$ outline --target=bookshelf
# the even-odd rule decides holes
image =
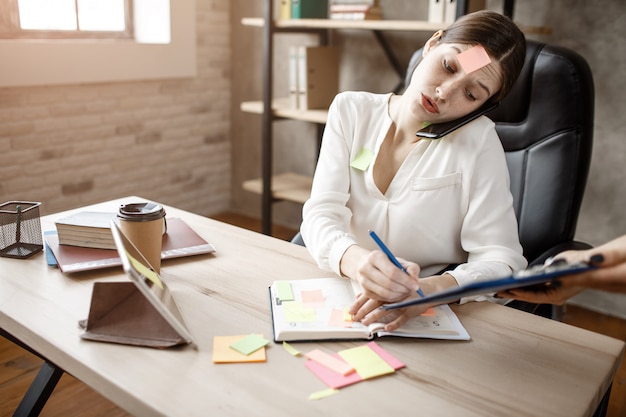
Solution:
[[[277,201],[288,201],[304,203],[309,196],[312,181],[310,177],[293,173],[284,173],[273,176],[272,161],[273,123],[278,120],[285,119],[314,123],[321,126],[325,124],[327,116],[327,110],[298,110],[290,106],[289,98],[273,97],[273,63],[274,35],[278,33],[313,33],[319,35],[321,45],[326,45],[328,32],[332,30],[361,30],[372,31],[390,62],[400,77],[404,75],[405,68],[400,66],[381,33],[388,31],[408,31],[432,33],[445,27],[446,23],[437,23],[415,20],[345,20],[323,19],[301,19],[279,20],[274,19],[274,0],[264,0],[263,17],[245,17],[241,22],[244,26],[260,28],[262,32],[262,75],[263,91],[261,100],[240,103],[240,111],[262,115],[262,172],[260,178],[245,181],[242,185],[243,189],[262,195],[261,229],[264,234],[271,234],[272,222],[272,204]],[[456,17],[463,16],[469,9],[469,0],[457,0]],[[503,13],[512,17],[514,0],[505,0]]]

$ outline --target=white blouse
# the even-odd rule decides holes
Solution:
[[[337,95],[330,108],[310,198],[304,205],[301,232],[307,248],[321,268],[340,274],[340,261],[347,248],[354,244],[370,250],[378,249],[368,233],[370,229],[376,232],[396,257],[415,262],[422,267],[422,277],[432,275],[451,264],[461,264],[450,272],[460,285],[474,281],[502,277],[527,266],[520,244],[509,185],[509,175],[502,146],[492,121],[486,117],[481,117],[441,139],[435,140],[421,139],[406,158],[384,194],[376,187],[372,174],[380,147],[392,123],[389,113],[390,94],[376,94],[364,92],[345,92]]]

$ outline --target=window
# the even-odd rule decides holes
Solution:
[[[170,43],[170,9],[169,0],[4,0],[0,5],[0,38],[9,39],[129,39],[144,43]]]
[[[2,6],[2,14],[7,17],[0,19],[0,28],[3,38],[28,39],[133,39],[133,28],[131,16],[132,0],[9,0]]]
[[[96,23],[89,23],[89,18],[81,24],[77,22],[81,13],[79,8],[72,8],[74,16],[73,30],[42,30],[48,34],[57,33],[53,36],[26,39],[15,35],[22,32],[20,36],[39,31],[32,29],[22,29],[19,25],[20,17],[17,3],[25,0],[0,0],[0,87],[6,87],[161,79],[168,78],[193,77],[196,73],[195,0],[68,0],[73,6],[82,3],[123,3],[127,11],[125,15],[126,29],[131,31],[128,39],[113,39],[116,33],[110,25],[104,31],[101,18],[104,12],[91,10],[92,15],[97,15]],[[39,4],[56,3],[61,0],[29,0]],[[69,39],[60,37],[69,31],[80,35]],[[98,33],[100,38],[89,36]]]

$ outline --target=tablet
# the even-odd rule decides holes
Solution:
[[[196,344],[186,325],[171,293],[167,285],[161,278],[159,274],[150,267],[148,262],[138,249],[135,246],[123,233],[115,221],[111,221],[111,230],[122,264],[124,270],[128,275],[130,279],[150,303],[179,336],[188,344],[195,345]]]
[[[564,275],[574,274],[590,270],[595,267],[585,263],[555,263],[549,266],[539,265],[520,271],[504,278],[464,285],[447,290],[432,294],[422,298],[417,298],[402,302],[387,304],[380,307],[381,309],[388,310],[423,304],[441,304],[456,301],[464,297],[480,295],[486,295],[510,289],[549,283]]]

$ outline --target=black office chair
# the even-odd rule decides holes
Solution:
[[[580,55],[566,48],[548,45],[528,40],[525,64],[518,79],[509,95],[488,116],[494,121],[505,151],[511,179],[511,190],[519,226],[520,239],[525,256],[531,265],[543,263],[547,258],[564,250],[589,248],[587,244],[573,240],[590,166],[593,137],[594,101],[594,84],[589,65]],[[515,307],[558,319],[559,311],[551,306],[538,306],[515,302]],[[409,63],[404,85],[408,85],[414,67],[421,55],[421,49],[414,53]],[[291,242],[303,244],[302,238],[297,234]]]

